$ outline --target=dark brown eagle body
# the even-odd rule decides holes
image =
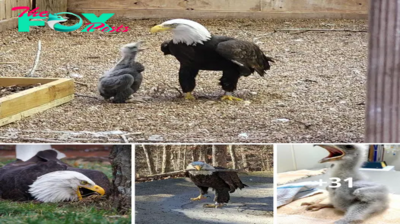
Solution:
[[[218,203],[228,203],[230,200],[230,193],[234,193],[237,188],[242,189],[248,185],[243,184],[236,172],[215,171],[210,175],[193,175],[186,171],[185,175],[190,178],[193,183],[200,189],[200,195],[204,195],[208,193],[208,189],[211,188],[215,190],[215,196],[214,201]],[[214,167],[215,169],[220,170],[227,169],[222,167]]]
[[[57,153],[52,150],[39,151],[34,157],[33,157],[27,161],[18,160],[6,165],[0,169],[0,198],[18,201],[32,200],[34,199],[28,191],[30,185],[39,177],[45,174],[57,171],[61,171],[65,170],[78,172],[83,174],[104,188],[106,194],[110,193],[110,189],[111,187],[110,182],[105,174],[99,171],[75,168],[57,159]]]
[[[273,62],[272,58],[266,56],[257,45],[251,42],[243,41],[229,37],[213,35],[210,40],[206,41],[202,44],[190,45],[183,43],[176,44],[172,41],[166,41],[160,46],[165,55],[171,54],[175,56],[180,63],[179,79],[183,92],[191,92],[195,87],[195,78],[200,70],[224,71],[220,83],[224,91],[232,92],[236,89],[238,80],[242,76],[248,76],[255,71],[263,77],[265,71],[270,69],[269,62]]]

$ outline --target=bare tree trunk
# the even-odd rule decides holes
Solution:
[[[213,166],[217,166],[226,167],[227,165],[226,155],[227,153],[227,146],[225,145],[213,145],[212,147],[213,151],[212,156],[213,162]]]
[[[212,162],[212,145],[211,147],[209,146],[205,146],[205,150],[204,148],[205,154],[205,159],[206,163],[211,164]],[[211,156],[211,157],[209,156],[210,154]]]
[[[144,151],[146,158],[146,160],[148,167],[150,175],[156,174],[155,173],[155,172],[153,160],[151,155],[151,151],[147,148],[146,149],[145,145],[142,145],[142,147]]]
[[[207,159],[206,158],[207,154],[206,149],[207,146],[205,145],[203,145],[199,147],[199,161],[203,161],[207,163]]]
[[[198,161],[205,161],[201,158],[203,158],[203,151],[202,150],[204,149],[200,148],[198,149],[199,151],[199,157]]]
[[[172,150],[170,154],[171,154],[170,157],[171,155],[171,160],[172,168],[175,172],[176,170],[176,156],[174,150]]]
[[[270,156],[271,152],[270,154],[271,150],[269,148],[266,152],[266,171],[270,171],[271,169],[271,163],[270,163],[273,158],[273,155],[272,158]]]
[[[177,166],[177,170],[180,170],[181,166],[181,158],[182,160],[181,153],[181,146],[179,146],[178,153]]]
[[[248,170],[248,166],[247,155],[244,149],[241,150],[242,156],[242,160],[243,170],[244,168],[247,172]]]
[[[264,171],[267,171],[267,168],[266,163],[268,159],[268,150],[267,152],[266,149],[266,147],[262,147],[264,148],[261,150],[261,160],[262,166]],[[266,156],[265,154],[265,150],[266,152]]]
[[[160,160],[160,149],[159,151],[157,147],[156,152],[156,158],[155,169],[156,173],[158,173]]]
[[[187,163],[186,165],[187,162],[186,161],[187,147],[186,145],[183,152],[183,169],[186,169]]]
[[[192,150],[192,162],[197,161],[199,160],[198,156],[199,152],[198,153],[199,146],[195,146]]]
[[[112,167],[113,178],[112,181],[111,199],[113,207],[121,214],[126,214],[130,212],[131,206],[131,197],[132,193],[131,188],[131,179],[132,175],[131,170],[131,154],[132,152],[131,145],[115,145],[111,151],[109,156]]]
[[[164,145],[163,148],[163,154],[162,169],[161,173],[163,173],[163,174],[170,171],[170,166],[171,162],[170,160],[171,146],[169,145]]]
[[[228,146],[230,153],[233,166],[233,167],[231,168],[236,169],[238,168],[237,163],[237,159],[234,146],[232,145],[230,145]]]

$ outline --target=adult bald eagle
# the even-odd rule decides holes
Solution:
[[[151,32],[154,33],[162,31],[171,30],[173,34],[173,40],[162,43],[161,48],[165,55],[173,54],[180,63],[179,80],[181,87],[186,99],[195,99],[191,93],[195,87],[195,78],[200,70],[224,71],[219,83],[226,94],[220,99],[225,100],[243,100],[232,96],[233,91],[236,90],[238,81],[241,76],[248,76],[255,71],[261,76],[265,75],[265,71],[270,69],[269,62],[273,62],[272,58],[266,56],[257,45],[251,42],[239,40],[229,37],[212,35],[205,27],[198,23],[190,20],[182,19],[173,19],[151,28]]]
[[[106,175],[100,171],[74,168],[63,162],[57,159],[57,152],[52,150],[39,151],[34,157],[24,162],[20,160],[14,162],[6,165],[0,169],[0,198],[17,201],[36,200],[44,202],[51,202],[74,201],[81,200],[83,197],[95,194],[104,195],[109,193],[110,189],[110,183]]]
[[[240,179],[236,172],[224,171],[227,168],[219,167],[215,167],[200,161],[190,163],[187,167],[185,175],[190,178],[193,183],[200,189],[200,195],[196,198],[191,198],[192,201],[201,200],[206,198],[205,196],[208,192],[209,187],[215,189],[215,205],[205,205],[205,207],[222,207],[224,203],[228,203],[230,199],[230,193],[234,193],[237,188],[242,189],[248,185],[243,184]]]

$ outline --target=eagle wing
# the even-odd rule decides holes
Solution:
[[[227,59],[244,68],[252,73],[255,70],[259,75],[263,76],[265,73],[265,71],[270,69],[269,62],[275,62],[269,57],[265,56],[259,47],[255,44],[251,42],[238,40],[234,39],[229,40],[220,42],[216,47],[216,51],[222,56]]]
[[[230,189],[230,193],[233,193],[237,188],[241,189],[248,185],[246,185],[242,183],[237,173],[235,172],[217,171],[216,172],[216,173],[218,176],[220,178],[228,185]],[[215,167],[215,169],[224,169],[226,168],[220,167]]]

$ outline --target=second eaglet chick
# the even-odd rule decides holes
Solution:
[[[140,73],[144,71],[144,66],[140,63],[135,61],[138,52],[144,50],[140,48],[141,42],[133,43],[127,44],[121,48],[122,57],[118,63],[110,70],[107,72],[100,78],[98,88],[100,94],[104,99],[109,100],[111,97],[113,103],[124,103],[133,93],[137,92],[142,82],[142,74]]]
[[[325,208],[333,208],[345,212],[345,214],[343,218],[335,222],[335,224],[341,224],[360,223],[372,215],[372,214],[381,212],[388,208],[389,199],[388,196],[389,193],[387,188],[381,184],[369,181],[365,178],[359,170],[362,164],[363,153],[364,147],[360,145],[318,145],[323,148],[324,148],[329,152],[329,156],[325,157],[320,161],[321,163],[328,162],[334,162],[331,175],[332,178],[337,178],[336,180],[332,179],[332,184],[327,189],[329,193],[330,203],[328,204],[304,203],[301,205],[307,205],[307,210],[316,211]],[[332,188],[332,186],[338,186],[334,183],[340,183],[340,187]],[[348,183],[351,177],[352,184]]]

